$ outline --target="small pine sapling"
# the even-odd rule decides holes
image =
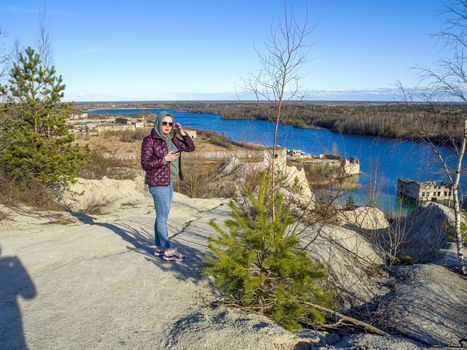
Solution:
[[[254,195],[252,190],[247,190],[246,195],[252,207],[244,213],[231,201],[230,206],[233,216],[225,222],[227,231],[212,219],[211,224],[218,234],[209,238],[209,249],[213,253],[205,258],[208,265],[203,272],[214,277],[215,284],[235,305],[267,315],[278,322],[285,328],[291,331],[298,331],[302,328],[301,323],[324,323],[323,314],[306,306],[307,302],[325,306],[332,306],[332,293],[323,289],[319,283],[327,274],[326,270],[319,264],[311,260],[305,251],[299,248],[299,237],[288,234],[288,227],[296,221],[289,213],[289,208],[283,208],[283,196],[277,192],[274,203],[276,216],[272,218],[270,205],[270,176],[264,172],[259,175],[258,193]]]

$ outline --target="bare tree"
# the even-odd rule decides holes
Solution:
[[[0,26],[0,152],[7,146],[4,143],[3,137],[5,134],[8,125],[7,122],[7,118],[4,117],[5,112],[6,112],[4,103],[3,103],[6,97],[6,92],[3,87],[7,74],[10,64],[12,56],[12,52],[7,49],[5,41],[7,34],[5,29]]]
[[[4,80],[9,68],[9,64],[11,60],[11,53],[6,47],[5,41],[7,34],[5,29],[1,26],[0,27],[0,85]]]
[[[463,111],[467,105],[467,71],[465,70],[467,41],[467,0],[452,0],[446,8],[447,19],[438,33],[434,35],[440,42],[444,51],[452,55],[440,59],[433,68],[417,68],[420,77],[419,86],[424,87],[411,90],[405,89],[402,84],[398,82],[399,87],[403,94],[406,101],[412,101],[419,99],[430,102],[443,101],[454,101],[463,105]],[[429,130],[421,122],[420,139],[432,149],[442,166],[444,173],[452,187],[452,191],[455,219],[455,227],[459,268],[461,274],[466,275],[466,269],[464,263],[463,244],[461,228],[461,202],[459,192],[462,173],[462,163],[467,141],[467,115],[463,114],[456,122],[463,125],[463,135],[451,135],[445,143],[454,150],[456,156],[455,167],[451,167],[447,158],[443,155],[438,141],[433,139]]]
[[[301,70],[306,62],[309,51],[306,39],[314,28],[309,26],[307,13],[302,24],[297,21],[292,10],[287,12],[287,4],[284,4],[284,15],[277,28],[272,27],[270,35],[265,45],[264,52],[257,51],[260,67],[258,71],[250,73],[244,81],[246,90],[253,92],[258,100],[266,101],[270,103],[274,112],[273,122],[275,123],[275,128],[273,142],[273,155],[271,159],[271,187],[272,191],[271,198],[272,217],[275,217],[274,195],[276,182],[275,173],[275,164],[277,152],[277,138],[279,125],[283,111],[284,102],[288,100],[303,100],[301,82],[303,76]]]
[[[385,178],[383,173],[379,170],[378,160],[374,161],[370,161],[369,181],[367,185],[366,184],[368,196],[368,206],[377,208],[378,199],[380,198],[383,189],[384,183]]]
[[[42,63],[44,67],[53,69],[53,59],[54,53],[52,39],[49,28],[50,28],[50,25],[47,14],[47,8],[45,4],[39,15],[38,31],[36,35],[36,46]],[[49,126],[48,129],[47,134],[50,135],[51,131]]]
[[[51,35],[49,30],[50,26],[47,15],[47,9],[45,6],[42,11],[39,15],[39,24],[38,33],[36,37],[36,45],[41,58],[43,62],[46,67],[50,67],[53,63],[53,54],[54,56],[53,45]]]

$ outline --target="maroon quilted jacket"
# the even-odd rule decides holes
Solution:
[[[150,134],[143,139],[141,153],[141,166],[146,171],[145,184],[152,186],[165,186],[170,184],[170,163],[165,161],[163,159],[168,152],[168,148],[166,142],[158,136],[158,135],[153,128]],[[186,135],[181,139],[177,135],[172,138],[173,142],[178,149],[188,152],[191,152],[195,150],[195,146],[190,136]],[[179,176],[183,181],[183,177],[181,163],[181,154],[178,159],[179,163]]]

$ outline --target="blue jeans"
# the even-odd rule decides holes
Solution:
[[[155,245],[167,249],[171,247],[171,246],[168,234],[167,223],[172,201],[175,183],[171,183],[167,186],[150,186],[149,190],[153,197],[156,216],[154,228],[155,234]]]

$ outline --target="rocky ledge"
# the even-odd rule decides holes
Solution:
[[[399,328],[393,327],[394,336],[384,337],[366,334],[340,334],[312,331],[295,334],[289,333],[265,317],[225,308],[214,302],[217,297],[208,280],[199,273],[207,250],[207,237],[214,233],[208,223],[213,218],[222,223],[230,214],[225,199],[190,199],[176,192],[169,222],[172,240],[188,257],[184,263],[167,262],[153,255],[153,233],[154,217],[152,201],[139,181],[105,179],[99,182],[80,180],[84,189],[92,188],[87,194],[69,202],[70,211],[37,213],[27,210],[1,208],[7,218],[0,221],[0,349],[188,349],[193,348],[216,349],[418,349],[430,344],[454,344],[464,335],[463,302],[466,298],[465,281],[453,275],[443,266],[417,265],[404,274],[404,282],[395,286],[388,302],[397,319],[404,322]],[[333,267],[344,277],[348,275],[360,282],[365,280],[359,275],[364,267],[357,267],[350,261],[343,261]],[[347,251],[356,248],[373,262],[380,261],[367,243],[358,241],[341,246]],[[355,239],[356,232],[336,228],[331,235],[334,241],[342,237]],[[310,249],[310,253],[317,258],[329,259],[328,254],[318,249]],[[90,205],[102,208],[99,214],[83,213]],[[372,280],[371,298],[378,293],[377,283]],[[412,308],[397,307],[406,303],[405,298]],[[433,327],[440,323],[443,328],[438,332]],[[333,231],[331,226],[322,232]],[[424,326],[430,320],[432,327]]]

